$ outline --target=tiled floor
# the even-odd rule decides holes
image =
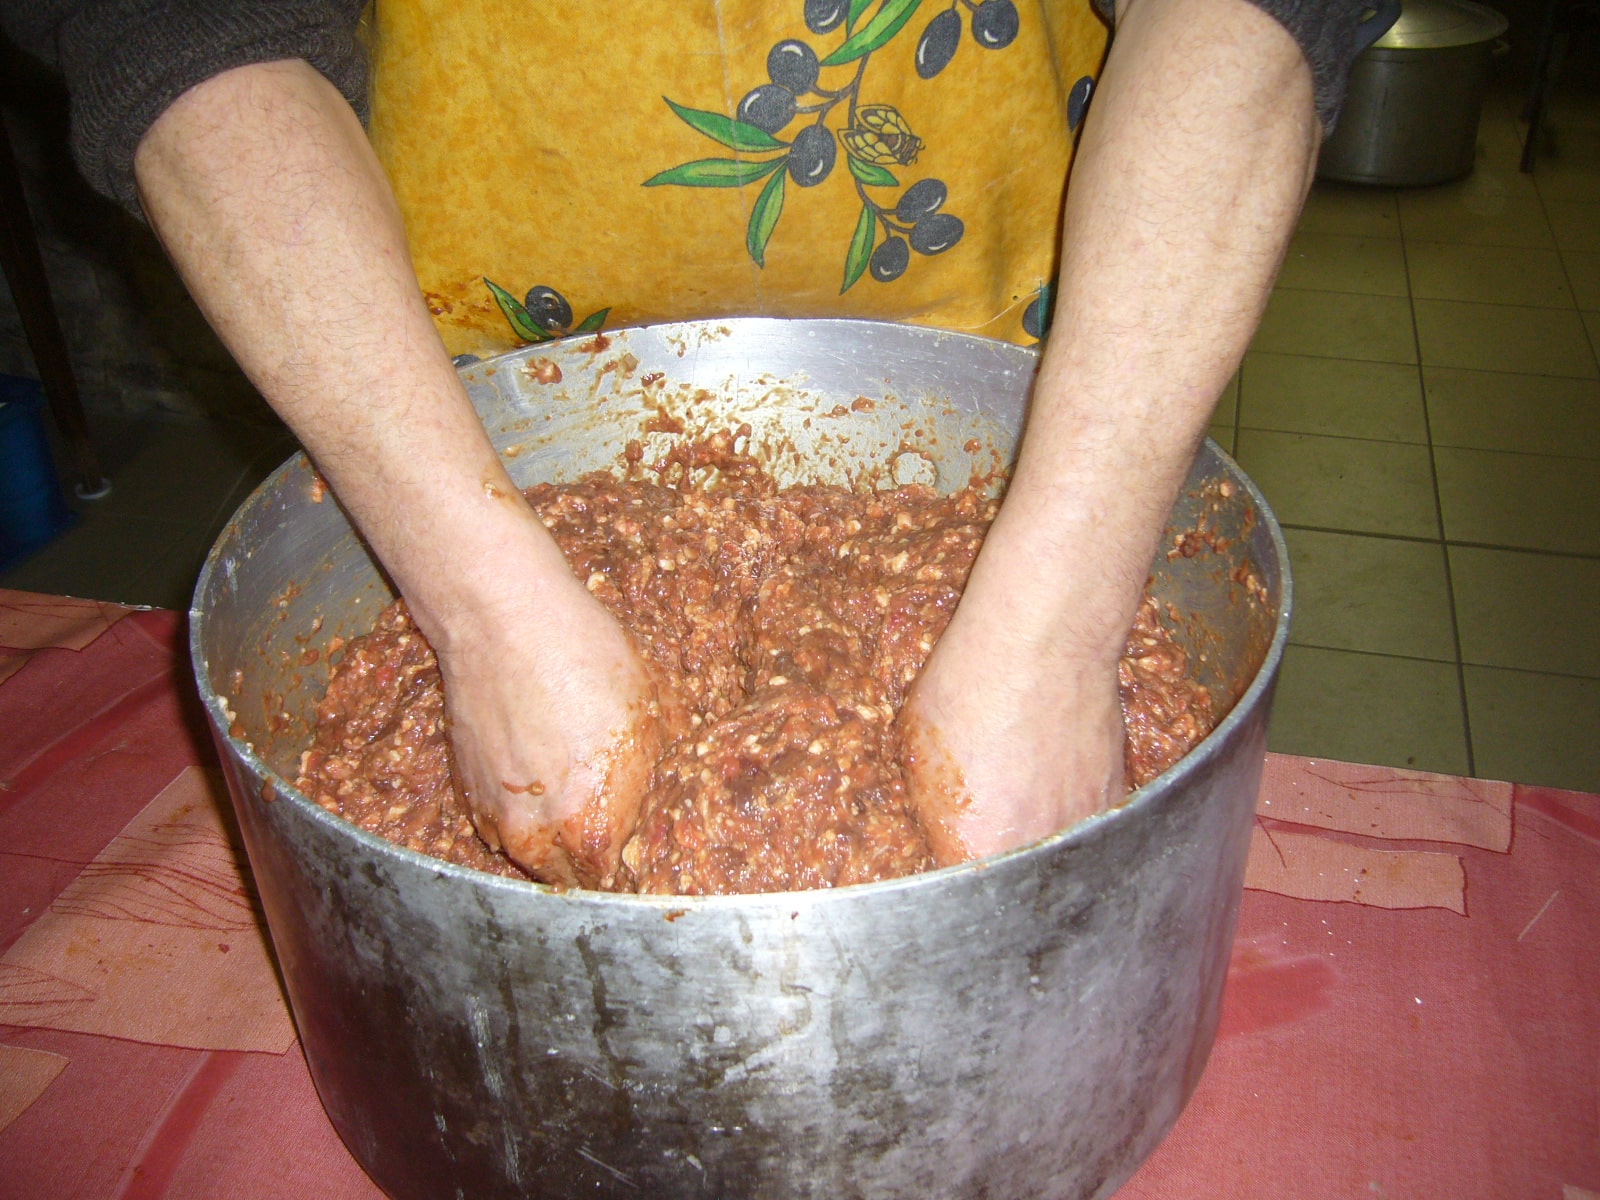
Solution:
[[[1476,171],[1462,183],[1409,191],[1317,186],[1259,333],[1212,431],[1260,483],[1288,532],[1299,599],[1270,740],[1277,749],[1600,791],[1600,101],[1557,103],[1549,121],[1549,142],[1531,179],[1516,170],[1521,135],[1512,98],[1493,96],[1484,115]],[[0,578],[6,585],[182,608],[203,553],[230,511],[293,446],[281,428],[168,417],[98,431],[116,488],[59,541]]]
[[[157,414],[138,420],[92,418],[94,438],[113,488],[103,500],[68,502],[81,515],[77,524],[40,551],[0,576],[0,586],[187,610],[199,566],[229,516],[256,485],[298,447],[291,434],[281,426]],[[57,463],[67,461],[58,450]]]
[[[1287,530],[1299,599],[1270,740],[1283,750],[1600,791],[1600,100],[1560,102],[1532,178],[1516,170],[1521,143],[1515,96],[1492,96],[1482,122],[1476,170],[1460,184],[1400,191],[1319,185],[1312,195],[1260,332],[1213,430],[1261,486]]]

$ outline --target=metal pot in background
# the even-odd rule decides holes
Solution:
[[[1446,182],[1471,173],[1475,157],[1477,130],[1498,40],[1510,24],[1501,13],[1470,0],[1404,0],[1400,16],[1389,31],[1354,61],[1339,125],[1321,148],[1317,177],[1333,181],[1393,186],[1418,186]]]
[[[973,1197],[1061,1200],[1108,1196],[1160,1142],[1198,1081],[1216,1033],[1265,747],[1266,718],[1289,623],[1290,587],[1283,536],[1261,496],[1232,461],[1207,442],[1172,517],[1176,530],[1204,524],[1216,536],[1194,557],[1159,555],[1153,571],[1202,679],[1236,703],[1196,751],[1116,810],[1006,855],[910,878],[830,891],[711,898],[562,893],[449,865],[379,840],[320,808],[290,787],[333,637],[366,631],[391,593],[364,547],[301,458],[284,465],[238,511],[206,561],[191,613],[191,651],[310,1070],[331,1120],[363,1168],[393,1197],[610,1197],[723,1200]],[[1038,358],[1034,351],[964,335],[868,322],[742,319],[637,329],[529,348],[462,370],[470,395],[519,484],[614,466],[630,438],[661,446],[663,407],[695,429],[751,426],[750,441],[782,476],[841,477],[877,461],[897,480],[957,487],[1013,454]]]

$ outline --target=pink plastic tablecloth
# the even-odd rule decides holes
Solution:
[[[1600,1200],[1600,796],[1273,755],[1269,758],[1219,1040],[1202,1083],[1170,1137],[1118,1196],[1134,1198],[1512,1198]],[[281,998],[188,668],[180,615],[0,591],[0,1198],[377,1197],[379,1193],[343,1147],[319,1105]]]

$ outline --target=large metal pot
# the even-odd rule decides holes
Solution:
[[[206,562],[191,615],[193,656],[312,1076],[334,1125],[371,1176],[394,1197],[994,1197],[1007,1200],[1108,1195],[1167,1132],[1199,1078],[1215,1033],[1263,755],[1266,715],[1288,624],[1289,585],[1282,537],[1263,500],[1232,462],[1208,442],[1173,519],[1183,529],[1204,517],[1228,548],[1156,563],[1156,576],[1207,679],[1238,703],[1197,751],[1115,811],[1015,852],[914,878],[832,891],[742,897],[664,898],[553,891],[436,862],[369,836],[310,803],[290,786],[326,657],[306,652],[365,629],[391,594],[336,504],[323,500],[303,459],[287,463],[241,508]],[[748,420],[783,472],[845,476],[868,461],[954,487],[1012,452],[1037,359],[1032,351],[972,337],[861,322],[744,320],[641,329],[521,351],[463,371],[473,398],[520,483],[609,466],[664,406],[710,427]],[[1242,565],[1265,587],[1265,605],[1231,577]]]
[[[1317,175],[1326,180],[1393,186],[1415,186],[1442,183],[1469,174],[1475,161],[1477,130],[1490,77],[1495,42],[1508,28],[1507,19],[1492,8],[1466,0],[1404,0],[1399,18],[1389,30],[1354,61],[1340,123],[1321,149]]]

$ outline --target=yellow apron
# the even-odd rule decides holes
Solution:
[[[1035,341],[1047,311],[1073,136],[1104,56],[1107,31],[1085,0],[732,0],[535,4],[522,0],[380,0],[373,29],[374,78],[371,135],[399,198],[420,280],[450,353],[485,355],[578,330],[728,315],[873,317],[963,330],[1026,343]]]

